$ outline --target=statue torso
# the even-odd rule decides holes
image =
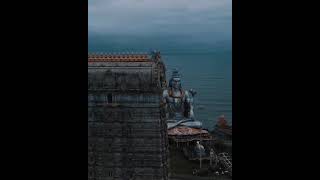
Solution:
[[[185,108],[184,107],[185,97],[185,93],[183,90],[179,90],[167,89],[165,93],[165,97],[164,97],[168,106],[169,116],[170,119],[182,119],[184,116],[184,112]]]

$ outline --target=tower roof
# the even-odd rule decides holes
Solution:
[[[88,54],[88,62],[144,62],[151,61],[151,58],[149,54]]]

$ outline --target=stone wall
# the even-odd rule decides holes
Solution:
[[[162,108],[160,104],[162,90],[166,86],[164,64],[160,61],[155,61],[151,60],[147,62],[104,62],[88,63],[88,180],[127,179],[143,179],[148,180],[155,179],[168,179],[168,147],[166,126],[166,122]]]

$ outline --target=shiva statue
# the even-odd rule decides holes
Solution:
[[[168,129],[175,127],[179,125],[182,125],[195,128],[201,128],[202,125],[201,122],[195,120],[195,118],[193,110],[194,106],[193,101],[194,103],[193,98],[196,93],[194,90],[183,90],[182,86],[181,85],[181,77],[178,71],[175,69],[172,73],[172,77],[169,81],[169,87],[163,91],[163,103],[165,104],[166,114],[168,125]]]

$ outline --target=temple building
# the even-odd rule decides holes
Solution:
[[[89,54],[88,57],[88,180],[127,180],[131,179],[140,180],[168,180],[168,140],[166,116],[162,103],[162,92],[167,86],[165,74],[165,67],[159,52],[154,52],[150,54]]]

